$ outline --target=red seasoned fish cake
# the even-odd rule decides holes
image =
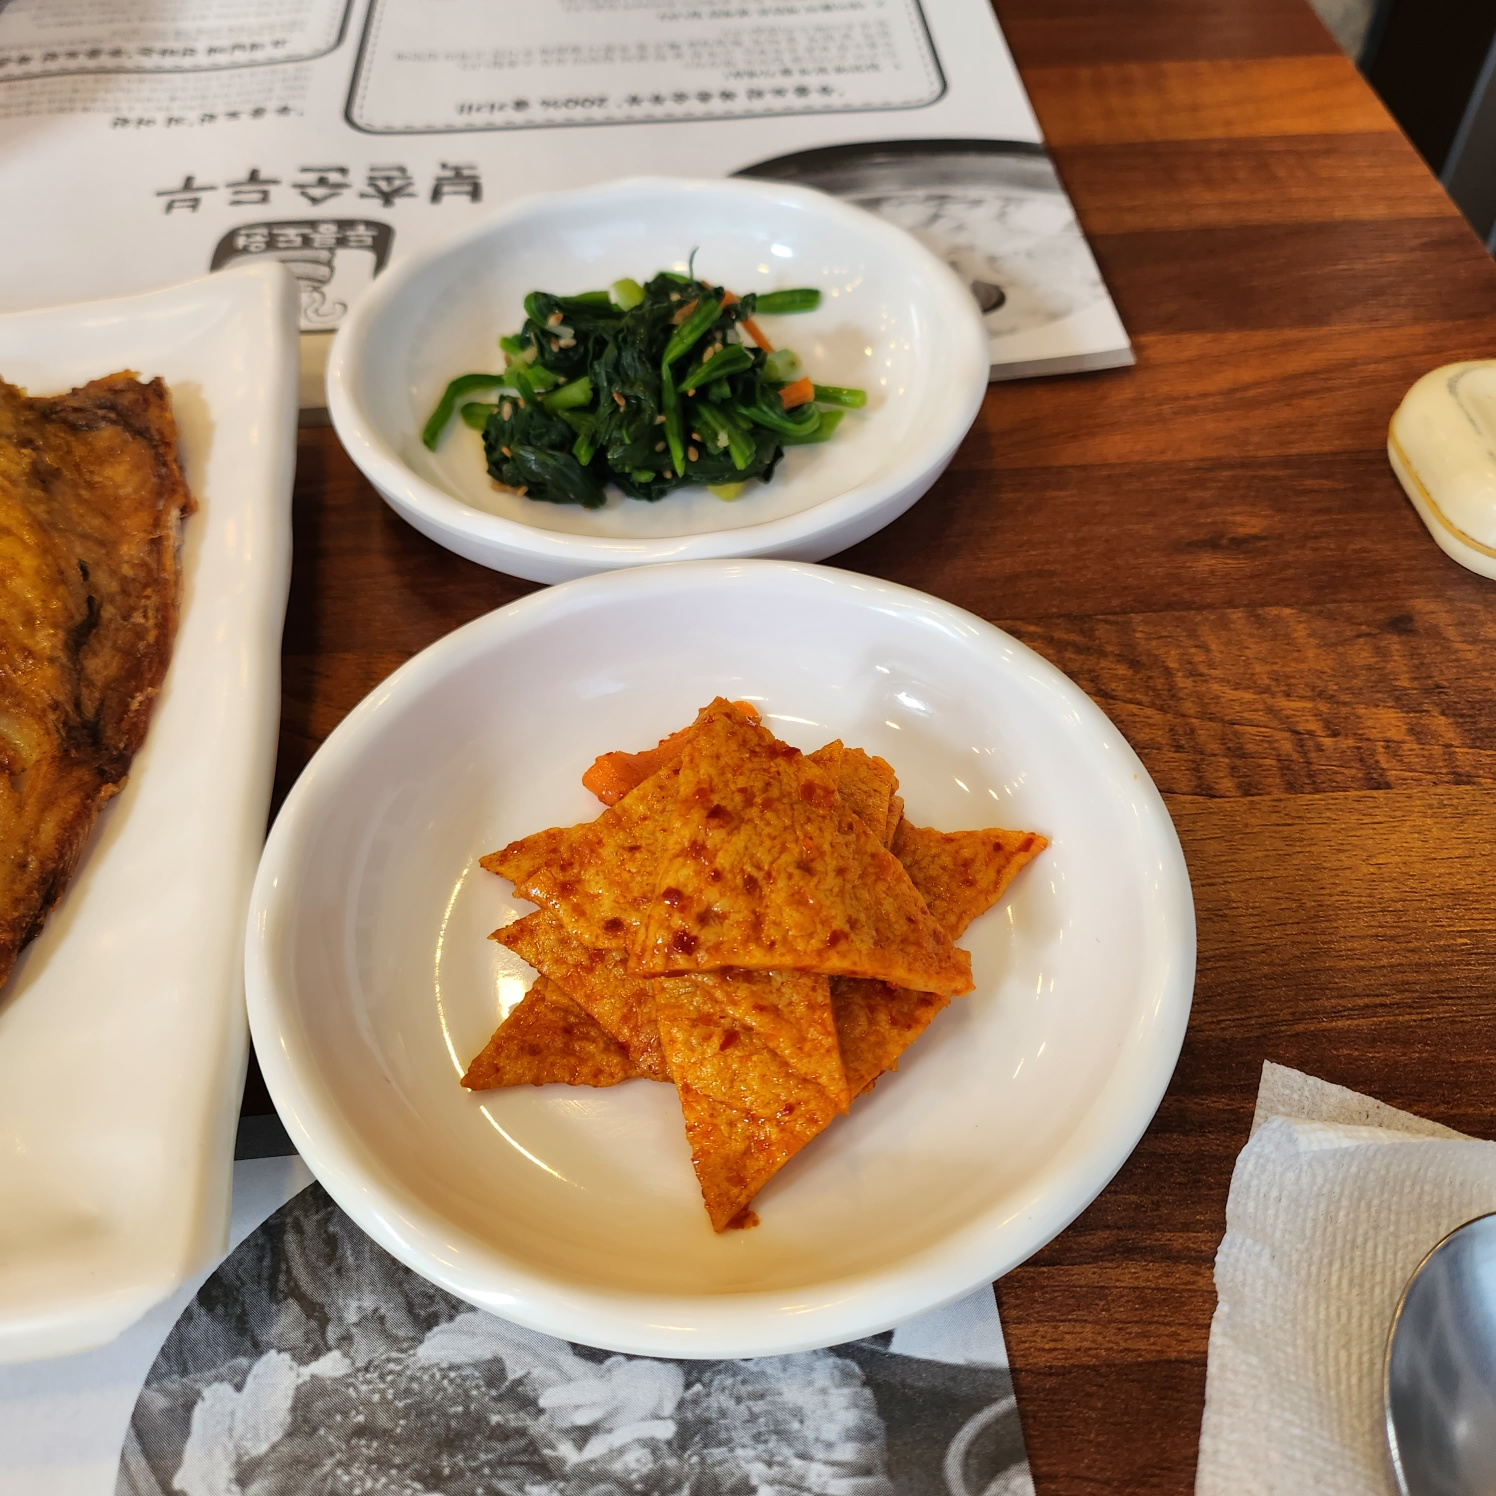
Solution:
[[[1048,847],[1048,839],[1036,833],[995,828],[947,833],[916,826],[904,819],[897,828],[892,847],[932,914],[953,939],[959,938],[973,920],[995,905],[1019,871]]]
[[[823,767],[729,709],[710,714],[681,755],[674,821],[666,835],[652,900],[630,951],[631,968],[647,975],[737,967],[762,970],[791,969],[871,977],[957,996],[971,988],[970,963],[933,919],[902,866],[858,818],[838,802],[836,780]]]
[[[540,910],[494,932],[490,938],[510,949],[558,986],[624,1048],[640,1072],[656,1080],[670,1078],[661,1052],[654,1008],[654,984],[627,972],[624,953],[591,946],[574,936],[550,910]]]
[[[472,1091],[520,1085],[562,1084],[607,1087],[644,1074],[630,1059],[627,1051],[562,991],[542,976],[500,1025],[482,1052],[473,1060],[462,1079],[462,1085]]]
[[[553,827],[520,840],[480,859],[484,869],[512,880],[517,894],[553,911],[570,932],[594,947],[623,950],[638,926],[654,892],[654,880],[677,795],[679,763],[674,760],[592,821],[565,828]]]

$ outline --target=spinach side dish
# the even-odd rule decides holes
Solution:
[[[663,270],[645,285],[624,278],[610,289],[563,297],[536,290],[524,299],[526,317],[520,332],[498,340],[506,362],[502,373],[470,373],[452,380],[422,431],[423,444],[435,451],[454,416],[482,434],[488,472],[495,483],[535,500],[594,508],[604,505],[609,483],[630,497],[653,502],[682,485],[704,485],[723,499],[736,499],[749,479],[770,480],[786,446],[828,441],[847,409],[861,409],[867,397],[861,389],[814,384],[791,349],[773,349],[754,317],[809,311],[820,305],[820,291],[804,288],[738,296],[688,275]]]

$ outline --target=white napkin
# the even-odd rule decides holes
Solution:
[[[1381,1388],[1384,1347],[1392,1313],[1412,1269],[1444,1235],[1470,1218],[1496,1210],[1496,1143],[1476,1140],[1340,1087],[1270,1063],[1264,1065],[1251,1138],[1236,1161],[1227,1206],[1227,1229],[1214,1265],[1219,1304],[1212,1323],[1196,1491],[1199,1496],[1378,1496],[1394,1491],[1385,1451]]]

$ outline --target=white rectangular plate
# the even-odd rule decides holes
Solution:
[[[244,917],[269,805],[279,706],[279,650],[290,562],[290,494],[295,452],[297,366],[295,281],[277,265],[237,269],[148,295],[0,316],[0,377],[37,395],[56,393],[124,368],[165,379],[171,390],[186,481],[201,507],[184,525],[182,611],[174,652],[145,744],[122,792],[107,806],[65,896],[0,993],[0,1362],[66,1353],[105,1343],[223,1250],[227,1229],[233,1145],[246,1053],[241,970]]]

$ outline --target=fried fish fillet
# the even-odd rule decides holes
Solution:
[[[103,802],[118,791],[143,740],[170,656],[180,602],[178,543],[181,520],[195,507],[177,465],[175,426],[166,385],[119,372],[57,397],[32,398],[0,380],[0,983],[61,897]]]

